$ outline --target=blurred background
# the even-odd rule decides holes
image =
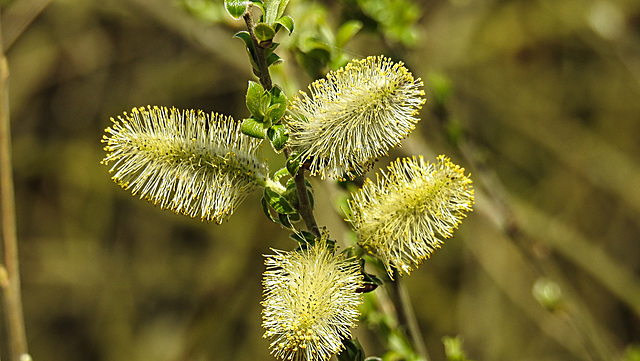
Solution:
[[[402,282],[411,299],[431,360],[445,360],[443,336],[460,336],[470,360],[639,360],[640,352],[640,4],[637,0],[291,0],[287,12],[297,21],[293,35],[280,34],[278,53],[286,62],[273,68],[274,79],[290,95],[348,59],[383,54],[405,62],[414,75],[424,80],[428,99],[416,131],[377,165],[382,168],[397,156],[420,155],[432,161],[443,152],[470,172],[477,192],[475,209],[439,251]],[[27,335],[34,361],[269,360],[268,341],[262,339],[260,307],[263,254],[296,247],[286,232],[263,217],[258,192],[246,199],[228,223],[218,226],[160,210],[114,185],[101,159],[105,156],[101,139],[110,119],[136,106],[157,105],[216,111],[240,119],[249,115],[243,103],[248,79],[254,79],[242,41],[231,37],[245,25],[228,17],[220,0],[2,0],[2,34],[10,70],[10,96],[18,231]],[[352,241],[336,205],[345,194],[333,183],[313,179],[319,220],[339,241]],[[390,346],[377,336],[376,323],[362,322],[355,334],[370,355],[382,355]],[[3,330],[0,355],[7,360],[7,333]],[[264,156],[278,164],[279,158],[264,147]]]

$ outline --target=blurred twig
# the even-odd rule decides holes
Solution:
[[[14,1],[11,6],[6,9],[2,14],[2,22],[4,26],[2,29],[4,36],[4,41],[2,49],[5,53],[13,44],[25,30],[35,19],[53,0],[24,0],[22,1]]]
[[[430,357],[426,346],[424,342],[422,333],[419,327],[411,300],[406,288],[402,282],[402,278],[400,278],[396,271],[394,276],[395,280],[390,282],[391,286],[393,290],[394,302],[397,308],[397,315],[399,324],[404,328],[406,328],[407,333],[416,353],[422,357],[425,361],[429,361]]]
[[[9,70],[6,58],[3,51],[0,55],[0,193],[2,197],[1,214],[4,257],[4,266],[6,270],[6,279],[3,283],[3,291],[9,331],[11,355],[12,360],[18,361],[25,358],[28,353],[22,306],[19,267],[17,236],[15,212],[14,187],[12,176],[11,143],[9,112],[8,83]],[[2,37],[0,33],[0,49],[3,49]]]

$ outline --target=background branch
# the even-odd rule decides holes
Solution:
[[[1,212],[4,259],[4,266],[6,270],[6,278],[2,283],[5,307],[7,316],[7,323],[9,331],[11,359],[17,361],[28,353],[22,306],[19,266],[15,211],[14,188],[12,176],[11,143],[9,114],[8,81],[9,71],[6,57],[3,50],[0,59],[0,192],[2,199]],[[3,49],[2,37],[0,33],[0,49]]]

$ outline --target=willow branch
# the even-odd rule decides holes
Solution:
[[[313,212],[309,197],[308,196],[306,184],[304,174],[304,169],[300,168],[298,172],[294,178],[298,199],[298,210],[308,230],[313,233],[317,237],[321,236],[318,228]]]
[[[15,210],[14,187],[12,176],[11,143],[8,95],[8,80],[9,72],[6,58],[3,51],[0,55],[0,173],[1,215],[4,258],[4,266],[6,270],[6,279],[2,282],[5,307],[7,315],[7,324],[10,342],[11,360],[19,360],[28,353],[22,306],[19,268],[18,249]],[[0,49],[2,49],[2,38],[0,34]]]
[[[257,38],[254,31],[254,27],[250,9],[243,15],[249,33],[252,41],[256,59],[255,59],[259,68],[259,75],[261,84],[265,90],[270,90],[272,87],[272,83],[267,64],[265,50],[264,48],[260,46]]]
[[[298,199],[298,210],[308,230],[317,236],[321,236],[315,219],[307,190],[304,173],[304,169],[301,167],[294,178]],[[262,87],[266,90],[272,89],[272,83],[266,59],[265,49],[259,45],[258,39],[255,35],[253,28],[253,19],[249,10],[243,16],[254,47],[256,60],[259,68],[259,76]],[[291,154],[287,149],[285,153],[286,158]]]
[[[426,346],[424,342],[422,333],[419,327],[418,322],[408,292],[401,282],[401,279],[398,273],[394,269],[394,280],[390,282],[393,292],[393,302],[396,307],[398,322],[405,332],[414,348],[414,352],[421,356],[425,361],[429,361],[430,357]]]

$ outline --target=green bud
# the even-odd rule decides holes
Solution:
[[[550,311],[554,311],[558,308],[562,301],[562,295],[560,286],[554,281],[550,279],[544,278],[540,278],[535,281],[532,290],[535,299],[539,302],[541,306]]]
[[[225,9],[226,9],[230,16],[236,20],[239,20],[246,12],[248,8],[249,1],[245,0],[224,0]]]

